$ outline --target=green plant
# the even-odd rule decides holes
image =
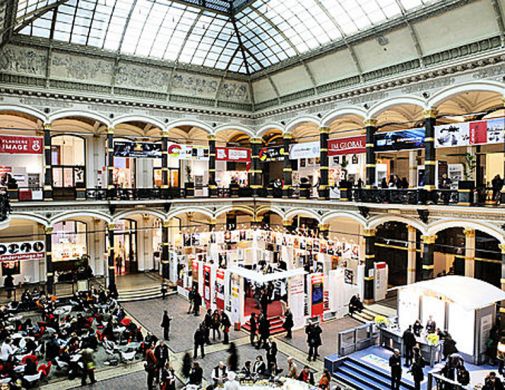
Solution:
[[[376,315],[374,319],[375,324],[379,326],[387,326],[389,322],[388,318],[384,316],[380,315]]]
[[[439,343],[439,337],[438,335],[434,333],[431,333],[426,336],[426,340],[427,340],[429,345],[438,345]]]
[[[465,153],[464,157],[465,157],[463,165],[463,171],[464,179],[467,180],[472,180],[474,179],[475,169],[477,164],[475,155],[471,153]]]

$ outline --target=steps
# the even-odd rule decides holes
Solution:
[[[285,332],[285,330],[282,326],[283,324],[283,320],[281,317],[277,316],[275,317],[268,317],[268,318],[270,325],[270,334],[271,336],[283,333]],[[249,319],[247,322],[243,324],[242,329],[248,332],[250,332],[250,324]]]
[[[124,302],[139,301],[143,300],[160,298],[162,297],[160,284],[157,284],[146,287],[126,290],[118,290],[118,302]],[[169,289],[167,296],[172,295],[177,293]]]
[[[357,389],[370,390],[389,390],[390,388],[391,379],[390,374],[359,360],[348,357],[341,360],[341,363],[332,375],[338,381]],[[402,390],[414,390],[414,386],[402,380],[400,388]]]
[[[376,304],[372,304],[374,305],[365,306],[361,313],[356,312],[350,316],[363,323],[373,322],[376,316],[379,315],[386,317],[396,316],[396,310],[383,306]]]

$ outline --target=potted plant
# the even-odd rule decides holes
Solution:
[[[349,164],[349,159],[348,161],[345,157],[347,156],[342,156],[342,159],[340,163],[341,171],[343,175],[343,180],[339,180],[340,201],[351,201],[352,199],[352,189],[353,183],[347,180],[347,178],[348,172],[346,168],[347,168]]]
[[[477,164],[475,155],[471,153],[464,153],[463,172],[464,180],[458,181],[458,203],[462,205],[471,205],[473,202],[473,192],[475,188],[475,180],[474,182],[475,171]]]
[[[185,191],[186,197],[194,197],[194,183],[192,179],[192,171],[191,167],[189,163],[185,166],[186,178],[185,187]]]
[[[374,319],[374,323],[379,327],[387,327],[389,323],[389,321],[387,317],[380,315],[376,315]]]

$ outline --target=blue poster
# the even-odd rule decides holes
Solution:
[[[425,128],[417,128],[415,129],[401,130],[392,132],[376,133],[374,137],[374,141],[375,152],[393,151],[404,150],[420,149],[424,148]]]

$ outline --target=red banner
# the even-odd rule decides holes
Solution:
[[[0,138],[0,154],[42,154],[44,148],[43,139],[42,137],[22,136],[10,136],[2,135]]]
[[[209,265],[205,264],[203,268],[203,289],[204,295],[203,293],[205,304],[206,302],[206,307],[209,308],[211,303],[211,268]]]
[[[216,305],[218,309],[223,310],[224,310],[224,284],[225,274],[224,270],[220,269],[218,269],[216,273],[215,289]]]
[[[323,316],[324,306],[324,297],[323,276],[321,273],[311,275],[311,317],[319,316]]]
[[[353,154],[366,153],[366,136],[356,136],[354,137],[349,137],[337,139],[332,139],[328,141],[328,156],[344,155]]]
[[[216,161],[224,161],[243,162],[247,163],[251,161],[251,149],[243,148],[236,148],[216,147]]]
[[[469,133],[470,137],[470,144],[474,145],[481,144],[486,144],[487,142],[487,121],[476,121],[474,122],[470,122],[470,129]]]

